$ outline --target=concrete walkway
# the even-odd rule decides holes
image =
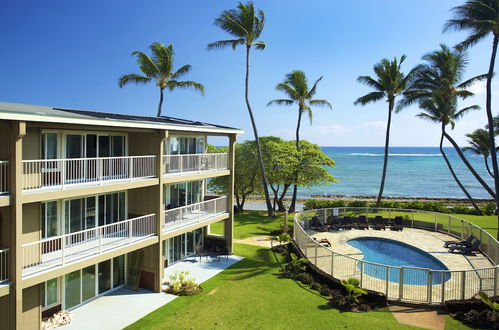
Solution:
[[[143,289],[136,292],[125,288],[121,288],[111,293],[98,298],[76,309],[71,311],[72,317],[72,323],[60,328],[65,330],[78,329],[97,329],[102,330],[113,329],[121,329],[135,322],[155,310],[168,303],[177,297],[173,295],[164,293],[158,293]],[[165,281],[177,270],[180,271],[188,270],[190,276],[195,278],[197,283],[202,283],[244,258],[237,256],[229,256],[227,261],[224,256],[219,259],[215,258],[204,258],[200,261],[191,257],[175,264],[165,269]]]
[[[393,305],[388,307],[394,316],[398,323],[410,325],[429,329],[438,330],[445,330],[445,314],[439,314],[437,311],[412,307],[409,307]]]

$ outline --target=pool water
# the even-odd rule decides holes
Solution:
[[[383,238],[367,237],[362,237],[348,240],[349,245],[356,248],[362,252],[364,256],[363,260],[365,261],[398,267],[413,267],[428,268],[432,270],[449,270],[444,264],[430,254],[410,245],[397,241]],[[410,268],[403,268],[403,272],[404,284],[423,285],[427,285],[429,279],[427,270],[423,270]],[[374,277],[385,280],[387,276],[386,267],[379,265],[365,264],[364,269],[365,273]],[[450,273],[445,273],[444,279],[441,272],[432,272],[432,284],[440,284],[442,280],[447,281],[450,277]],[[400,269],[391,269],[388,276],[390,282],[399,282],[400,278]]]

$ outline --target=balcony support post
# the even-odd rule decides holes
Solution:
[[[156,250],[157,250],[156,270],[155,291],[160,293],[162,289],[164,270],[163,241],[161,240],[164,222],[164,210],[165,210],[163,190],[164,186],[163,173],[165,169],[164,166],[164,150],[166,141],[168,137],[168,131],[164,130],[160,130],[158,133],[158,141],[156,155],[156,166],[157,176],[159,180],[159,184],[155,188],[158,192],[154,195],[157,196],[155,213],[156,214],[155,221],[155,231],[159,239]]]
[[[235,170],[235,149],[237,138],[237,134],[229,135],[229,143],[228,166],[230,171],[230,175],[228,177],[228,184],[227,209],[229,213],[229,218],[225,220],[224,230],[224,234],[227,245],[228,250],[232,255],[233,249],[233,234],[234,212],[234,192]]]
[[[22,220],[23,216],[22,212],[23,208],[22,200],[23,174],[22,162],[23,142],[23,138],[26,134],[26,122],[12,121],[10,140],[10,180],[9,184],[12,201],[10,208],[10,238],[9,242],[11,254],[9,261],[9,279],[11,282],[11,304],[9,328],[14,329],[22,329],[22,324],[23,302],[22,277],[23,261],[22,240],[18,238],[22,237]],[[31,256],[32,259],[38,256]]]

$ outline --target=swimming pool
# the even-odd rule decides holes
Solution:
[[[412,267],[427,268],[433,270],[449,270],[444,264],[430,254],[410,245],[397,241],[383,238],[371,237],[361,237],[346,241],[349,245],[358,249],[364,254],[363,260],[370,262],[398,267]],[[403,274],[404,284],[427,285],[429,279],[427,270],[408,268],[403,268]],[[364,264],[364,273],[380,279],[386,280],[387,275],[386,268],[381,265]],[[442,280],[447,281],[450,277],[450,273],[445,273],[444,279],[439,271],[432,274],[432,284],[440,284]],[[388,276],[390,282],[400,282],[400,269],[391,268]]]

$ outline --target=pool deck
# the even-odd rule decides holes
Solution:
[[[490,291],[494,289],[494,276],[493,269],[481,270],[477,269],[493,266],[489,259],[480,253],[469,256],[456,253],[449,253],[447,249],[443,247],[445,241],[457,239],[446,234],[442,233],[404,227],[403,231],[375,230],[371,228],[367,230],[359,230],[355,229],[326,232],[318,232],[308,229],[307,234],[316,239],[327,238],[331,243],[331,247],[317,249],[315,244],[307,244],[306,254],[313,263],[326,272],[341,280],[351,277],[355,277],[360,279],[364,288],[384,293],[391,299],[413,302],[439,303],[443,300],[469,298],[473,297],[479,290]],[[359,260],[363,259],[363,252],[349,245],[348,240],[359,237],[376,237],[396,240],[416,247],[428,253],[443,263],[452,272],[448,273],[449,277],[442,285],[441,281],[430,286],[411,284],[412,280],[429,283],[428,273],[419,273],[405,268],[404,274],[410,282],[400,286],[398,281],[387,281],[388,269],[381,265],[366,264],[366,270],[372,274],[379,274],[374,276],[365,273],[361,275]],[[437,277],[444,276],[442,272],[434,271],[431,276]],[[331,250],[335,253],[333,259]],[[462,287],[465,280],[466,286]]]

